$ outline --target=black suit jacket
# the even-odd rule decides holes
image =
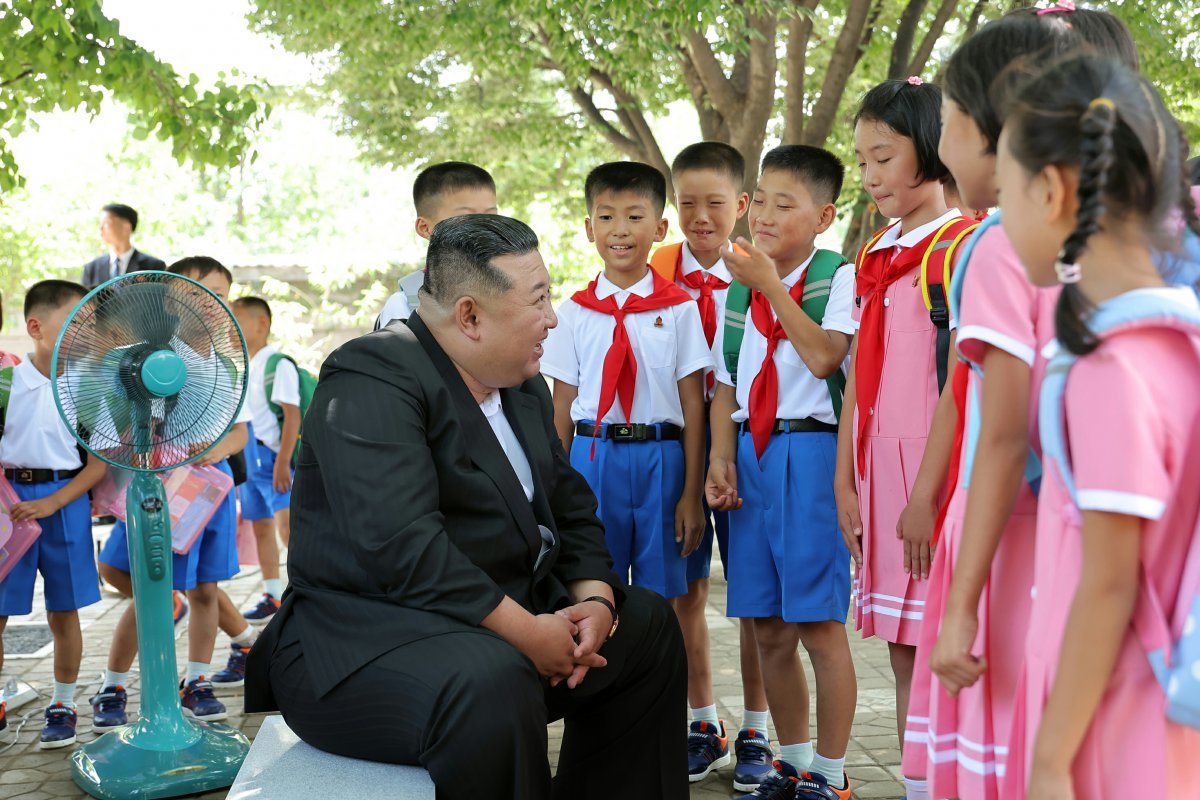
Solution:
[[[536,490],[531,504],[489,423],[457,371],[418,315],[396,323],[347,343],[326,359],[306,421],[293,489],[287,589],[282,606],[251,652],[245,692],[247,711],[275,710],[268,674],[271,655],[285,626],[300,640],[314,691],[321,697],[365,664],[404,643],[478,624],[508,595],[532,613],[550,612],[569,604],[567,584],[580,579],[606,580],[621,597],[590,488],[569,463],[554,429],[552,399],[541,376],[501,393],[503,409],[530,462]],[[535,571],[541,543],[539,523],[555,533],[555,545]]]
[[[96,258],[84,265],[82,279],[83,285],[90,290],[109,279],[111,272],[111,254],[106,254]],[[165,262],[153,256],[134,249],[127,269],[127,273],[143,270],[166,270]]]

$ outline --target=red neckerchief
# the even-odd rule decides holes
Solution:
[[[754,291],[751,296],[750,309],[754,327],[766,338],[766,355],[750,387],[748,423],[756,452],[756,457],[760,459],[765,450],[776,422],[779,389],[778,372],[773,357],[780,342],[787,340],[787,335],[777,317],[773,317],[770,304],[760,292]],[[792,300],[799,305],[803,293],[807,267],[789,293]]]
[[[870,418],[868,411],[877,402],[885,349],[885,311],[883,296],[887,288],[915,267],[919,266],[926,251],[941,229],[932,232],[918,243],[895,252],[893,245],[861,256],[856,277],[856,295],[860,300],[862,310],[855,365],[855,382],[856,402],[859,412],[857,422],[857,457],[860,477],[865,476],[865,431]]]
[[[711,348],[715,339],[717,324],[717,312],[714,291],[728,288],[729,283],[709,273],[703,267],[687,274],[682,271],[682,246],[677,269],[678,280],[688,287],[698,291],[700,295],[696,300],[708,346]],[[706,376],[706,393],[712,391],[715,381],[713,373],[709,372]]]
[[[619,398],[626,422],[630,422],[637,372],[637,361],[624,322],[625,315],[634,313],[657,310],[689,302],[693,299],[678,286],[651,270],[653,278],[653,291],[644,298],[631,293],[623,306],[618,306],[615,294],[600,300],[596,294],[598,278],[589,283],[587,289],[576,292],[571,298],[582,307],[615,317],[615,322],[612,343],[607,351],[603,364],[601,390],[595,426],[597,432],[614,401]]]

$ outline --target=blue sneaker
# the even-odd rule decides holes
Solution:
[[[212,685],[203,675],[185,685],[181,691],[181,704],[184,713],[192,718],[210,722],[226,719],[228,715],[226,708],[214,695]]]
[[[796,787],[795,800],[851,800],[851,791],[848,776],[843,775],[845,786],[842,790],[831,786],[825,776],[820,773],[812,772],[802,772]]]
[[[73,707],[66,707],[63,703],[59,702],[48,707],[45,712],[45,722],[41,734],[39,745],[40,749],[55,749],[70,746],[76,742],[77,713]]]
[[[248,655],[250,651],[250,646],[243,646],[236,643],[231,643],[231,652],[226,667],[213,675],[211,679],[212,686],[217,689],[233,689],[243,686],[246,673],[246,664]]]
[[[92,728],[96,731],[106,730],[126,725],[128,721],[126,710],[127,696],[124,686],[117,685],[105,687],[90,700],[93,712],[93,719]]]
[[[758,800],[796,800],[797,794],[796,788],[799,781],[799,774],[790,764],[777,760],[772,764],[772,770],[768,772],[752,794],[743,796],[745,798],[754,798]]]
[[[276,614],[280,607],[280,601],[270,594],[264,592],[261,599],[254,608],[243,612],[243,617],[248,621],[252,623],[264,623],[268,621]]]
[[[735,790],[747,792],[754,792],[772,768],[773,752],[765,733],[753,728],[740,730],[734,744],[735,764],[733,783]]]
[[[723,721],[718,727],[705,720],[695,720],[690,725],[687,747],[688,757],[689,783],[701,781],[715,770],[728,765],[731,759],[728,744],[728,738]]]

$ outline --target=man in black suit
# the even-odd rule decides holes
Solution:
[[[122,204],[110,204],[103,207],[101,216],[100,235],[109,252],[96,258],[84,265],[81,284],[90,289],[116,276],[140,270],[166,270],[166,265],[162,260],[137,250],[132,246],[131,239],[138,223],[138,214],[133,208]]]
[[[539,371],[543,340],[558,321],[550,304],[549,277],[534,234],[523,222],[479,213],[442,221],[432,234],[419,313],[343,345],[326,360],[306,422],[294,483],[288,588],[279,611],[250,654],[246,684],[246,711],[279,710],[300,738],[328,752],[372,760],[423,765],[432,775],[440,799],[687,798],[685,737],[686,660],[677,621],[665,600],[645,590],[623,586],[612,572],[593,494],[571,466],[554,431],[552,400]],[[567,720],[553,786],[547,761],[547,721]]]

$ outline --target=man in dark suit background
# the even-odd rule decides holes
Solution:
[[[110,252],[96,258],[84,265],[81,284],[90,289],[116,276],[140,270],[166,270],[165,261],[137,250],[132,245],[131,238],[138,225],[138,212],[131,207],[121,204],[110,204],[103,207],[101,216],[100,237]]]
[[[432,234],[419,314],[343,345],[327,359],[308,415],[293,488],[289,586],[279,611],[251,652],[246,682],[246,711],[279,710],[301,739],[328,752],[380,761],[424,765],[435,781],[439,798],[664,798],[687,798],[685,737],[686,660],[677,621],[665,600],[645,590],[623,586],[612,572],[594,497],[581,476],[571,468],[554,429],[552,399],[539,373],[542,343],[557,320],[550,302],[550,281],[533,232],[517,220],[482,213],[443,220]],[[552,784],[547,759],[547,721],[567,720],[556,776]]]

